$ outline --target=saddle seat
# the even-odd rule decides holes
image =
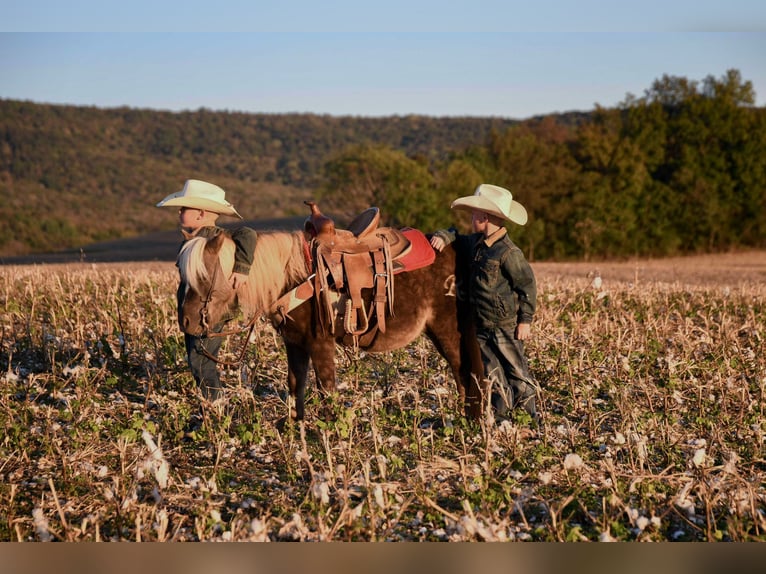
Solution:
[[[380,217],[380,210],[376,207],[370,207],[365,210],[354,218],[349,224],[348,229],[356,238],[363,238],[369,235],[378,228]]]
[[[370,207],[355,217],[346,229],[337,229],[333,220],[322,213],[315,202],[305,201],[311,211],[304,224],[304,234],[310,245],[314,264],[314,291],[320,306],[320,325],[335,332],[335,314],[331,292],[345,298],[345,309],[343,313],[343,329],[356,343],[363,334],[369,342],[378,330],[386,332],[386,308],[393,317],[394,287],[394,277],[396,264],[406,256],[411,248],[411,242],[401,230],[388,227],[379,227],[380,213],[378,207]],[[365,309],[362,289],[372,289],[372,304],[369,310]]]

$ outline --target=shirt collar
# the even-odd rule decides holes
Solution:
[[[489,247],[490,247],[503,238],[507,233],[506,227],[501,227],[496,231],[489,236],[484,239],[484,243]]]

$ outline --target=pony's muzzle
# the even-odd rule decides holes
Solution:
[[[193,323],[188,316],[179,317],[179,327],[182,332],[194,336],[202,336],[206,333],[206,328],[202,325]]]

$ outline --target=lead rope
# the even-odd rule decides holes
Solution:
[[[220,365],[232,367],[239,366],[243,360],[248,347],[249,340],[252,335],[257,317],[255,316],[249,320],[249,331],[238,357],[235,361],[227,361],[219,359],[208,352],[203,343],[201,347],[202,354],[209,359]],[[245,326],[243,329],[211,334],[207,336],[208,338],[217,337],[222,337],[243,332],[248,326]]]
[[[201,351],[204,356],[218,364],[231,367],[239,365],[243,360],[248,347],[248,343],[253,332],[258,315],[254,315],[242,329],[235,329],[213,333],[208,333],[202,338],[225,337],[242,332],[249,329],[248,334],[236,361],[226,361],[219,359],[211,354],[205,347],[203,342],[201,346]],[[214,270],[209,289],[205,297],[202,301],[203,305],[200,311],[202,326],[207,330],[209,326],[207,320],[207,306],[211,299],[218,271],[221,265],[219,261]]]

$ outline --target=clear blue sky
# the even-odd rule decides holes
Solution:
[[[766,1],[731,0],[722,7],[708,0],[646,0],[633,6],[612,0],[458,1],[282,1],[244,0],[167,2],[138,0],[118,2],[83,0],[0,0],[0,98],[104,107],[122,106],[175,110],[201,108],[274,113],[291,112],[367,116],[403,115],[528,117],[539,114],[616,106],[629,93],[639,96],[664,74],[700,81],[735,68],[754,85],[759,106],[766,105]]]

